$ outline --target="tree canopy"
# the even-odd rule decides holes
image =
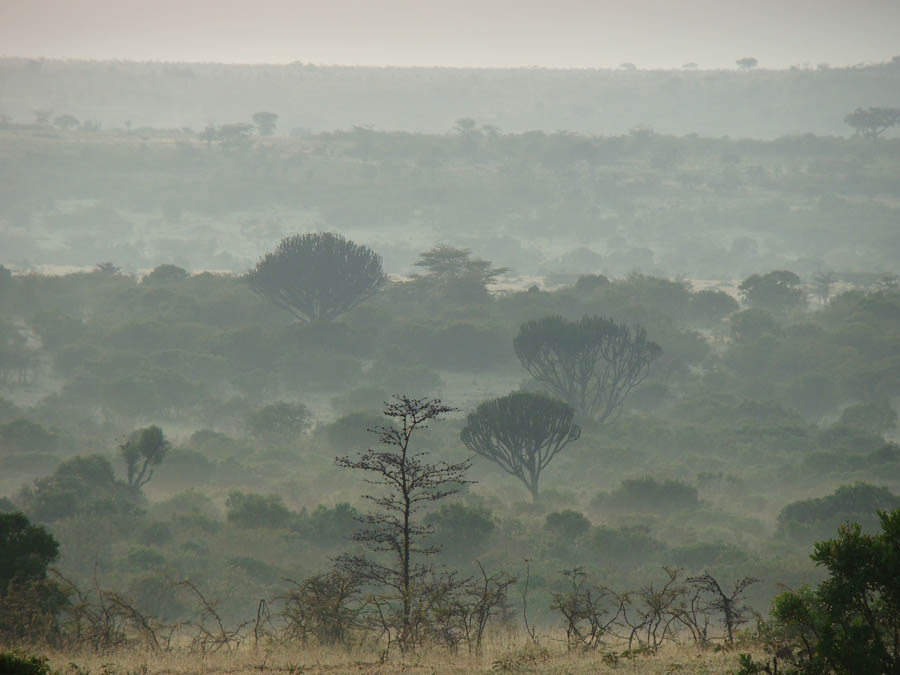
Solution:
[[[498,276],[504,274],[509,269],[501,267],[492,267],[491,261],[473,257],[469,249],[463,249],[444,244],[440,244],[420,254],[414,265],[428,271],[427,275],[419,276],[418,279],[432,284],[446,293],[454,295],[464,300],[476,299],[487,295],[487,287],[494,282]]]
[[[0,598],[13,578],[22,581],[44,578],[47,566],[58,557],[59,544],[44,527],[31,524],[26,516],[20,512],[11,513],[0,513]]]
[[[461,439],[468,449],[498,465],[505,471],[521,480],[529,490],[534,501],[538,496],[540,475],[558,453],[569,443],[580,438],[581,428],[573,422],[574,410],[566,403],[541,395],[524,392],[516,392],[503,397],[481,403],[474,412],[468,415],[465,426],[461,433]]]
[[[302,321],[329,321],[378,293],[388,280],[383,270],[381,257],[369,248],[355,243],[336,233],[309,233],[284,238],[274,252],[266,254],[248,274],[247,278],[253,290]]]
[[[124,443],[120,445],[120,451],[126,463],[128,486],[135,488],[140,488],[152,478],[153,472],[152,465],[159,465],[171,447],[161,428],[154,425],[133,432]]]
[[[871,107],[866,109],[858,108],[844,117],[844,122],[855,130],[855,134],[870,138],[876,138],[880,136],[888,129],[900,123],[900,108],[891,108]]]
[[[739,291],[743,300],[750,305],[771,311],[787,311],[799,308],[806,304],[806,293],[802,286],[800,278],[793,272],[786,270],[775,270],[763,275],[753,274],[742,282],[739,287]]]
[[[652,362],[661,356],[662,350],[655,342],[649,340],[643,327],[618,324],[611,319],[597,316],[586,316],[577,322],[569,322],[558,315],[523,323],[514,341],[514,350],[523,366],[551,392],[567,403],[580,414],[593,417],[602,422],[621,407],[631,390],[646,379]]]
[[[875,534],[864,534],[858,524],[843,525],[837,538],[816,543],[811,558],[828,572],[828,577],[814,589],[807,588],[783,593],[775,598],[772,612],[775,622],[777,641],[786,643],[788,653],[795,649],[792,659],[797,667],[793,672],[805,674],[832,673],[895,673],[900,671],[900,588],[897,581],[900,576],[900,510],[879,512],[882,532]]]

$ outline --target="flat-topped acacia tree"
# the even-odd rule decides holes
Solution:
[[[468,449],[497,464],[505,471],[521,480],[529,490],[534,501],[538,496],[540,475],[558,453],[569,443],[578,439],[581,433],[580,427],[573,423],[574,410],[564,402],[541,395],[525,392],[515,392],[504,397],[483,402],[467,417],[465,426],[461,433],[461,439]]]
[[[266,254],[246,276],[253,291],[288,311],[301,321],[312,322],[330,321],[381,291],[387,280],[380,256],[368,247],[356,244],[336,233],[308,233],[284,238],[274,252]]]

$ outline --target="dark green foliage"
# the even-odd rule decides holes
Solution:
[[[150,285],[167,284],[182,282],[188,279],[189,275],[187,271],[180,267],[170,264],[163,264],[158,266],[142,279],[142,284],[150,286]]]
[[[57,615],[66,602],[66,596],[55,583],[47,579],[48,566],[58,557],[59,545],[56,539],[43,527],[31,524],[22,512],[0,513],[0,644],[20,644],[35,643],[47,640],[55,630]],[[0,661],[0,672],[7,672],[2,669],[3,661]],[[16,661],[6,661],[14,665]]]
[[[250,434],[263,442],[286,443],[296,442],[300,437],[307,432],[314,422],[314,417],[310,411],[305,405],[298,403],[279,402],[265,406],[250,413],[245,419],[245,427]]]
[[[426,289],[451,299],[462,302],[476,301],[487,297],[487,287],[495,281],[497,277],[507,272],[508,268],[493,268],[490,261],[471,257],[471,251],[441,244],[420,254],[414,265],[427,270],[428,274],[417,278],[417,282]]]
[[[529,490],[534,501],[538,496],[540,475],[558,453],[569,443],[578,439],[581,433],[580,427],[573,423],[574,411],[566,404],[541,395],[524,392],[517,392],[498,399],[483,402],[468,416],[460,437],[467,448],[501,467],[505,471],[521,480]]]
[[[602,288],[610,283],[609,278],[601,274],[590,274],[579,277],[574,286],[575,290],[580,293],[590,293],[597,289]]]
[[[308,536],[318,543],[325,546],[332,546],[349,540],[355,530],[360,513],[348,503],[342,502],[330,508],[320,504],[315,510],[310,513],[303,529],[308,530]]]
[[[160,427],[154,425],[132,432],[124,443],[120,445],[120,452],[126,464],[127,485],[134,489],[139,490],[152,478],[154,471],[152,467],[160,465],[171,448],[171,446]]]
[[[690,295],[689,314],[693,321],[709,324],[717,323],[740,308],[737,302],[730,294],[723,291],[715,290],[702,290]]]
[[[7,675],[53,675],[53,671],[50,667],[47,659],[43,657],[34,656],[21,652],[12,652],[4,651],[0,653],[0,673]]]
[[[639,526],[631,527],[614,528],[603,526],[595,529],[589,536],[588,545],[594,556],[605,564],[632,565],[643,565],[653,562],[666,547],[659,541],[651,536],[647,528]]]
[[[61,312],[51,311],[44,311],[35,315],[29,320],[29,324],[39,336],[44,347],[52,351],[57,351],[64,347],[70,346],[79,342],[86,334],[86,324],[82,320]]]
[[[797,501],[787,505],[781,511],[778,517],[779,523],[786,523],[790,521],[809,524],[818,521],[828,521],[838,516],[847,517],[856,517],[867,514],[872,516],[880,509],[893,509],[900,505],[900,498],[893,494],[889,489],[865,483],[840,486],[833,494],[823,497]]]
[[[139,496],[125,484],[116,481],[112,466],[106,458],[98,455],[76,457],[60,464],[53,475],[35,480],[33,486],[23,489],[20,502],[35,520],[49,522],[82,515],[103,516],[133,516],[141,513]]]
[[[866,109],[858,108],[844,117],[845,123],[853,128],[856,134],[872,139],[877,138],[887,130],[900,122],[900,108],[870,107]]]
[[[630,327],[607,318],[586,315],[580,322],[568,322],[559,315],[523,323],[514,341],[514,349],[519,360],[535,379],[581,414],[603,421],[619,409],[632,389],[646,379],[651,363],[662,354],[660,346],[647,339],[646,330],[639,326]]]
[[[546,517],[543,529],[561,540],[567,542],[571,542],[587,533],[591,528],[591,523],[582,513],[572,510],[567,510],[551,513]]]
[[[674,480],[660,481],[650,476],[624,480],[618,489],[607,495],[602,493],[595,498],[593,505],[598,508],[612,508],[637,511],[665,511],[698,507],[699,501],[696,487]]]
[[[737,313],[730,317],[731,332],[734,340],[754,342],[766,334],[773,334],[778,331],[779,325],[769,312],[763,309],[755,308],[750,308]]]
[[[273,253],[266,254],[247,275],[251,289],[303,321],[329,321],[378,293],[386,282],[380,256],[367,247],[358,245],[336,233],[313,233],[284,238]]]
[[[44,527],[31,524],[26,516],[20,512],[0,513],[0,597],[13,579],[23,582],[45,578],[48,565],[58,557],[59,545],[55,539]]]
[[[19,510],[13,502],[9,499],[5,497],[0,497],[0,513],[14,512]]]
[[[784,312],[800,308],[806,303],[806,294],[802,287],[801,280],[795,273],[785,270],[776,270],[763,275],[755,274],[744,280],[739,287],[740,294],[745,303],[754,307],[774,312]]]
[[[296,515],[285,506],[281,497],[276,495],[265,495],[232,491],[226,500],[226,514],[229,523],[248,528],[271,528],[276,529],[288,527]]]
[[[813,675],[824,673],[900,673],[900,586],[897,582],[900,577],[900,510],[879,512],[881,531],[876,534],[864,534],[858,524],[841,526],[837,538],[816,543],[811,558],[828,572],[828,578],[815,588],[781,594],[774,600],[772,613],[779,639],[796,650],[795,665],[798,673]]]
[[[478,554],[487,544],[495,528],[491,512],[485,507],[454,503],[442,505],[439,509],[428,514],[423,518],[423,522],[434,529],[433,537],[435,541],[445,553],[458,560],[467,560]]]

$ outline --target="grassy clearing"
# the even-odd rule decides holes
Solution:
[[[140,675],[204,673],[241,674],[266,673],[316,674],[321,673],[427,673],[431,674],[482,673],[561,673],[571,674],[604,673],[631,673],[695,675],[724,675],[737,669],[737,651],[748,652],[759,658],[762,651],[749,645],[733,651],[702,650],[682,645],[666,645],[655,654],[632,654],[609,646],[590,652],[567,652],[558,640],[546,639],[534,644],[508,640],[496,640],[479,656],[426,650],[404,655],[397,651],[386,655],[372,649],[344,650],[315,647],[266,649],[243,647],[235,651],[198,654],[180,649],[157,654],[128,650],[97,654],[86,652],[42,652],[55,672],[77,675]]]

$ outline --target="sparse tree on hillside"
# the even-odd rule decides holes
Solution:
[[[248,274],[247,278],[253,290],[302,321],[330,321],[381,291],[387,280],[382,268],[382,258],[369,248],[354,243],[335,233],[311,233],[284,238],[273,253],[266,254]]]
[[[520,392],[481,403],[467,418],[460,437],[467,448],[498,465],[505,471],[521,480],[530,492],[533,500],[537,499],[539,492],[539,479],[542,472],[566,445],[580,437],[581,428],[573,423],[574,411],[570,406],[561,401],[536,394]]]
[[[274,134],[279,116],[271,112],[261,111],[253,114],[252,119],[257,128],[259,135],[264,136],[271,136]]]
[[[453,409],[436,399],[413,399],[400,395],[383,410],[391,423],[375,430],[382,448],[367,450],[352,458],[345,456],[335,459],[338,466],[366,472],[366,483],[380,488],[379,492],[363,496],[375,505],[374,511],[359,518],[360,527],[352,537],[379,556],[372,559],[363,555],[345,554],[337,558],[337,566],[351,577],[380,588],[383,592],[376,600],[384,629],[390,633],[389,638],[404,651],[421,643],[427,611],[426,603],[436,588],[453,585],[452,578],[440,574],[427,559],[438,551],[423,540],[432,530],[419,520],[419,513],[431,503],[455,494],[461,484],[467,483],[466,474],[471,465],[468,461],[456,463],[429,463],[425,460],[426,452],[413,450],[412,437]]]
[[[472,257],[470,250],[457,248],[446,244],[440,244],[420,254],[414,265],[428,271],[428,275],[418,276],[419,280],[441,289],[443,292],[458,296],[462,299],[476,299],[487,295],[487,287],[496,281],[497,277],[507,272],[508,268],[492,267],[491,261]]]
[[[127,484],[134,489],[141,489],[153,476],[152,465],[159,465],[171,447],[161,428],[155,425],[134,431],[124,443],[120,444],[120,451],[126,463]]]
[[[864,137],[873,139],[881,136],[884,132],[900,123],[900,108],[889,108],[871,107],[867,109],[858,108],[844,117],[844,122],[853,128],[856,134]]]
[[[523,366],[551,392],[567,403],[580,414],[594,418],[601,422],[620,409],[631,390],[646,379],[652,362],[660,356],[662,351],[658,344],[649,340],[643,327],[618,324],[608,318],[587,315],[578,322],[568,322],[559,315],[525,322],[514,340],[514,350]]]

